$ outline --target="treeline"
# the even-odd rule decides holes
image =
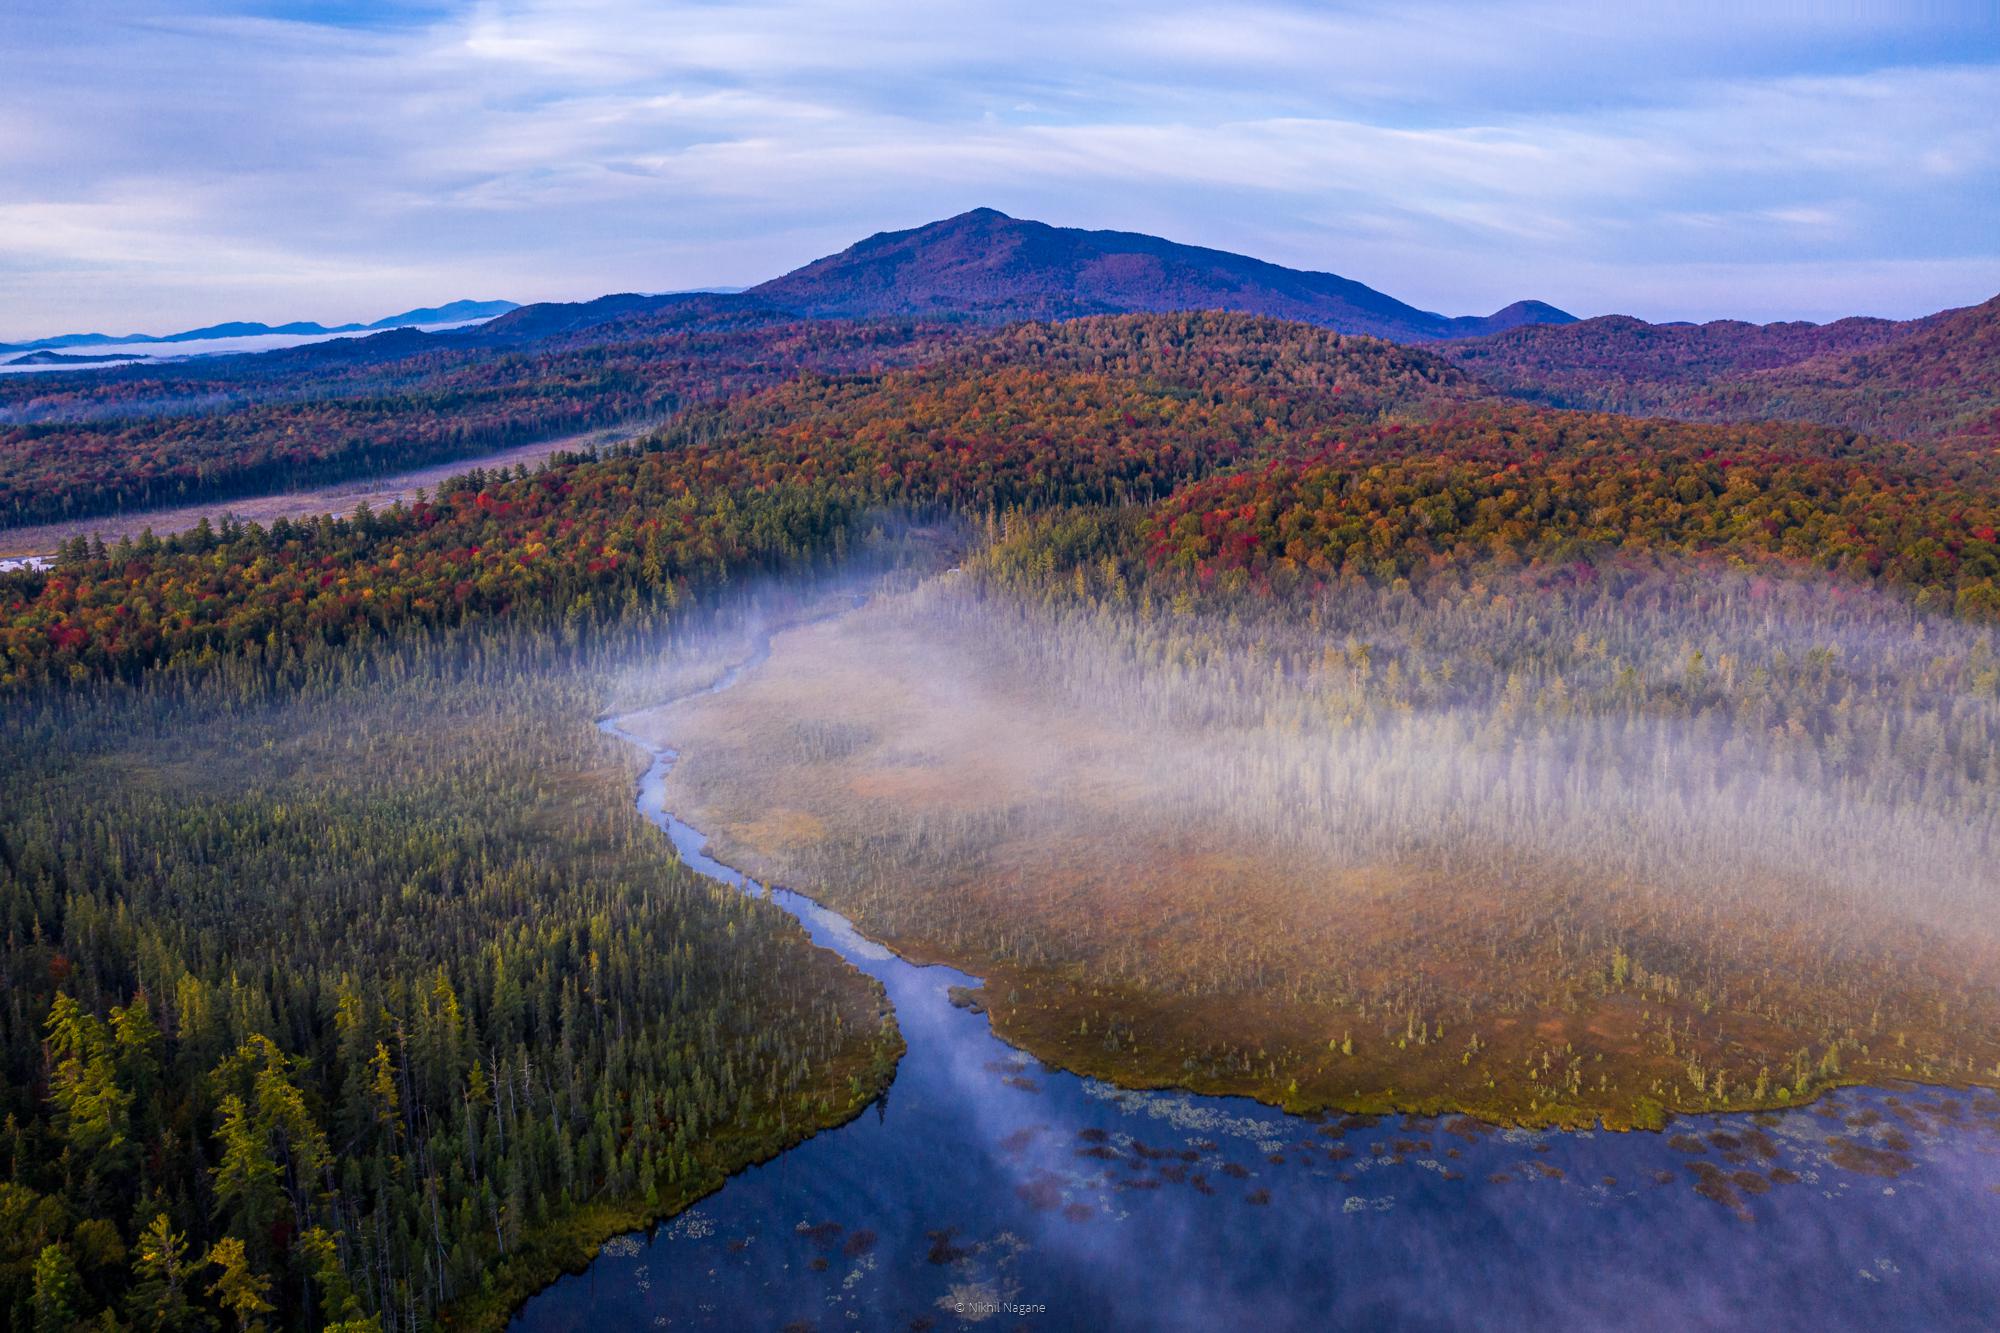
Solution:
[[[228,359],[223,368],[150,369],[0,382],[0,526],[66,520],[129,509],[218,500],[424,466],[534,440],[662,416],[680,407],[771,383],[804,369],[844,372],[906,362],[947,339],[919,326],[887,322],[804,323],[771,317],[693,318],[624,329],[624,337],[556,339],[524,349],[442,346],[389,359],[296,357],[278,371],[265,363],[279,354]]]
[[[1992,980],[2000,966],[1991,866],[2000,827],[2000,661],[1994,633],[1835,578],[1800,580],[1651,552],[1603,562],[1592,579],[1538,586],[1492,571],[1452,570],[1414,587],[1353,579],[1285,598],[1158,577],[1136,550],[1129,513],[1017,519],[967,566],[970,578],[903,612],[957,681],[996,661],[1043,699],[1163,748],[1137,765],[1145,799],[1105,824],[1107,846],[1162,846],[1190,826],[1201,853],[1238,844],[1279,858],[1298,893],[1275,906],[1254,905],[1252,877],[1208,917],[1156,912],[1143,950],[1097,924],[1103,905],[1050,893],[1052,907],[958,890],[950,877],[983,862],[958,826],[864,845],[870,855],[908,859],[853,867],[854,847],[785,871],[839,885],[874,928],[940,944],[947,954],[1138,993],[1160,1023],[1133,1022],[1149,1045],[1235,1002],[1257,1006],[1257,1037],[1292,1034],[1295,1064],[1277,1057],[1261,1089],[1453,1088],[1452,1102],[1519,1114],[1633,1115],[1640,1097],[1674,1110],[1784,1104],[1840,1078],[2000,1079]],[[1507,1060],[1492,1025],[1563,1016],[1577,1049],[1554,1052],[1554,1069],[1588,1070],[1588,1081]],[[1317,866],[1401,876],[1416,886],[1391,915]],[[1400,1044],[1406,1015],[1419,1024],[1445,1013],[1460,1044],[1433,1054]],[[1310,1031],[1352,1032],[1356,1049],[1332,1060],[1305,1040]],[[939,884],[916,901],[878,885]],[[1051,795],[1055,818],[1077,822],[1076,802]],[[1634,1019],[1639,1041],[1604,1040]],[[1113,762],[1091,753],[1097,781]]]
[[[418,1329],[448,1310],[462,1326],[497,1326],[515,1302],[612,1235],[684,1204],[738,1166],[856,1111],[884,1084],[900,1046],[876,985],[820,950],[783,913],[685,872],[629,800],[633,756],[588,723],[639,634],[576,646],[497,630],[446,651],[412,640],[391,651],[329,657],[289,705],[256,703],[249,666],[95,702],[76,691],[10,707],[0,737],[10,780],[0,787],[0,977],[0,1326],[25,1329]]]

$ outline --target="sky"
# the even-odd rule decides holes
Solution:
[[[755,283],[863,238],[981,206],[1062,225],[1138,230],[1344,275],[1443,314],[1486,313],[1518,298],[1654,319],[1907,317],[2000,293],[2000,8],[1992,0],[1606,3],[1602,0],[1217,5],[1171,0],[663,3],[622,0],[79,0],[55,5],[20,2],[0,22],[0,340],[78,331],[162,332],[229,319],[347,321],[462,297],[531,301]]]

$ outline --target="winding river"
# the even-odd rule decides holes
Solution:
[[[1453,1118],[1300,1118],[1241,1099],[1126,1090],[1049,1069],[993,1036],[984,1015],[953,1005],[947,991],[978,980],[945,966],[912,966],[805,896],[775,888],[769,898],[801,921],[813,939],[885,984],[909,1048],[889,1092],[871,1113],[732,1178],[723,1189],[649,1233],[612,1239],[586,1272],[556,1281],[516,1314],[516,1333],[641,1329],[942,1329],[1023,1324],[1054,1329],[1576,1328],[1990,1329],[2000,1325],[2000,1096],[1923,1087],[1845,1090],[1790,1113],[1679,1119],[1664,1133],[1529,1132]],[[752,893],[765,890],[704,853],[704,837],[663,807],[673,751],[652,747],[612,719],[603,728],[652,752],[637,801],[692,868]],[[708,688],[725,689],[762,660],[765,647]]]

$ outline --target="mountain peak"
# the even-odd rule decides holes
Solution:
[[[1540,300],[1522,300],[1514,302],[1483,318],[1466,317],[1453,322],[1465,328],[1457,336],[1480,337],[1528,325],[1562,326],[1578,322],[1577,317]]]
[[[1140,233],[1058,227],[981,207],[907,230],[883,232],[750,290],[753,297],[816,316],[909,316],[996,321],[1065,318],[1096,314],[1216,309],[1278,317],[1407,342],[1478,335],[1529,323],[1568,322],[1572,317],[1542,302],[1520,301],[1491,316],[1454,319],[1420,310],[1355,281],[1329,273],[1294,270],[1239,254],[1187,245]]]

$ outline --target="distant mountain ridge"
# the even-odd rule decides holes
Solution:
[[[1559,327],[1520,328],[1484,338],[1456,340],[1437,350],[1470,369],[1486,372],[1500,388],[1527,388],[1538,368],[1617,378],[1628,385],[1701,383],[1718,375],[1772,371],[1823,356],[1855,353],[1903,340],[1935,322],[1941,314],[1908,321],[1853,316],[1823,325],[1797,321],[1759,325],[1736,320],[1652,323],[1628,315],[1608,315],[1576,321]]]
[[[901,316],[995,320],[1070,318],[1083,315],[1217,309],[1282,318],[1407,342],[1484,335],[1529,324],[1567,324],[1575,317],[1541,301],[1519,301],[1487,316],[1450,317],[1419,309],[1360,283],[1331,273],[1297,270],[1242,255],[1178,243],[1139,233],[1057,227],[982,208],[909,230],[882,233],[749,290],[747,296],[808,315],[840,317]]]
[[[723,313],[741,305],[756,306],[734,293],[678,292],[661,294],[617,293],[577,302],[547,302],[521,306],[494,319],[477,331],[481,341],[531,341],[595,329],[626,318],[656,316],[666,312]]]
[[[312,336],[339,333],[374,331],[421,325],[452,323],[493,318],[518,308],[518,303],[504,300],[474,300],[460,299],[441,306],[417,308],[364,324],[356,323],[328,326],[311,321],[298,321],[276,326],[258,322],[233,321],[164,335],[135,334],[122,336],[99,333],[65,334],[17,343],[0,343],[0,353],[119,344],[165,344],[211,339],[279,334]]]
[[[402,313],[365,325],[227,323],[162,336],[75,334],[0,346],[0,353],[121,343],[161,343],[264,334],[323,335],[485,319],[478,341],[521,343],[654,317],[736,319],[748,317],[893,318],[997,323],[1109,314],[1220,310],[1291,320],[1408,343],[1483,336],[1527,326],[1570,324],[1575,317],[1545,302],[1523,299],[1485,316],[1447,316],[1415,307],[1337,274],[1292,269],[1247,256],[1129,232],[1058,227],[981,208],[908,230],[881,233],[740,293],[719,288],[658,294],[622,293],[579,302],[461,301]]]
[[[886,321],[895,325],[987,325],[1099,315],[1228,311],[1429,346],[1494,390],[1547,405],[1711,421],[1782,419],[1809,421],[1902,438],[2000,437],[2000,300],[1907,322],[1855,317],[1824,324],[1653,323],[1618,315],[1580,320],[1542,301],[1519,301],[1486,316],[1448,316],[1415,307],[1353,280],[1137,233],[1057,227],[981,208],[905,231],[882,232],[749,289],[614,294],[577,302],[460,302],[405,312],[365,326],[226,324],[137,341],[153,343],[259,333],[372,333],[262,355],[256,375],[274,377],[319,366],[385,363],[429,350],[532,349],[538,354],[591,346],[640,345],[663,339],[724,338],[806,319]],[[91,333],[0,348],[0,354],[117,341]],[[410,326],[483,320],[476,328],[429,334]],[[901,337],[928,337],[922,328],[903,327]]]
[[[1756,325],[1736,321],[1655,325],[1626,316],[1601,317],[1558,327],[1520,328],[1484,338],[1449,342],[1436,350],[1503,393],[1548,405],[1709,421],[1780,419],[1811,421],[1900,438],[2000,437],[2000,295],[1981,304],[1904,321],[1854,317],[1823,325],[1796,322]]]

